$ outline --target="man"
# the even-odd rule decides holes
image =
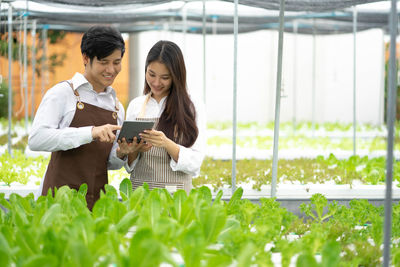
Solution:
[[[71,80],[60,82],[47,91],[36,113],[28,141],[29,149],[36,151],[48,151],[52,152],[50,161],[41,185],[41,195],[47,195],[49,189],[58,188],[64,185],[77,189],[85,182],[88,186],[88,190],[86,198],[88,207],[91,210],[108,180],[107,169],[120,169],[125,162],[118,157],[119,151],[115,134],[121,127],[125,114],[124,109],[117,99],[115,91],[111,86],[121,69],[121,63],[125,50],[125,43],[119,31],[112,27],[106,26],[93,26],[82,36],[81,47],[82,56],[85,69],[84,74],[76,73]]]

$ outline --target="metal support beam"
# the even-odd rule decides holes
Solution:
[[[357,27],[357,9],[355,5],[353,8],[353,154],[355,157],[356,153],[356,129],[357,125],[356,114],[356,109],[357,105],[356,104],[356,81],[357,77],[356,68],[357,64],[356,63],[357,56],[356,58],[356,47]]]
[[[48,71],[47,64],[47,33],[48,27],[44,26],[42,30],[42,35],[43,49],[43,53],[41,63],[41,82],[42,80],[41,87],[41,97],[43,97],[44,96],[45,88],[47,85],[47,69]]]
[[[27,58],[27,17],[28,17],[27,13],[24,13],[23,20],[23,82],[24,94],[25,94],[24,98],[25,124],[25,133],[28,134],[28,121],[29,123],[28,114],[29,105],[28,102],[28,79]]]
[[[292,120],[293,134],[294,136],[296,132],[297,120],[296,122],[297,106],[297,53],[297,41],[298,29],[298,25],[297,21],[293,21],[293,32],[294,36],[293,45],[293,84],[292,102],[293,108],[292,106],[293,111],[292,116]]]
[[[234,66],[233,73],[233,119],[232,126],[233,130],[232,149],[232,196],[236,188],[236,143],[237,121],[237,60],[238,26],[238,0],[235,0],[234,3],[234,61],[233,68]]]
[[[203,0],[203,15],[202,26],[203,44],[203,99],[204,105],[206,102],[206,0]]]
[[[388,131],[387,144],[386,173],[386,192],[384,208],[385,208],[384,231],[384,236],[383,267],[390,267],[391,236],[392,220],[392,190],[393,168],[393,156],[394,134],[394,125],[396,113],[397,87],[397,78],[396,55],[397,20],[398,22],[397,9],[397,0],[391,0],[391,12],[389,18],[390,39],[388,84],[387,111],[387,127]]]
[[[12,65],[13,61],[12,56],[12,25],[13,21],[12,16],[12,7],[10,3],[8,10],[8,63],[9,67],[8,80],[8,152],[11,156],[12,154],[11,132],[12,124]]]
[[[35,72],[36,64],[36,28],[37,24],[36,20],[33,20],[32,23],[32,28],[31,32],[32,40],[31,52],[32,72],[32,76],[31,95],[31,120],[33,121],[35,113],[35,84],[36,70]]]
[[[283,45],[284,16],[285,6],[284,0],[280,0],[279,26],[278,54],[277,72],[276,91],[275,115],[274,128],[274,133],[273,156],[272,174],[271,191],[271,197],[276,197],[277,174],[278,164],[278,149],[279,135],[280,113],[281,86],[282,72]]]

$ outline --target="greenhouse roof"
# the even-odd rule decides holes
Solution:
[[[93,24],[112,24],[119,28],[121,32],[138,32],[156,30],[185,31],[191,33],[203,33],[203,1],[194,1],[118,0],[35,0],[29,1],[21,0],[1,1],[1,22],[6,24],[8,5],[13,6],[14,24],[24,16],[28,16],[29,20],[37,20],[38,27],[74,31],[84,31]],[[390,5],[390,1],[360,0],[285,0],[285,31],[290,32],[296,30],[301,33],[330,34],[353,32],[353,6],[357,5],[357,31],[375,28],[387,29],[387,21]],[[239,32],[248,32],[266,29],[278,29],[279,23],[279,0],[241,0],[238,8]],[[206,1],[205,13],[206,33],[225,34],[233,33],[234,6],[233,1]]]

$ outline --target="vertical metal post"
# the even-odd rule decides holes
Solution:
[[[269,76],[270,84],[270,94],[268,106],[271,108],[267,111],[271,113],[271,120],[273,119],[272,114],[274,114],[274,102],[273,98],[274,94],[274,86],[276,87],[275,81],[274,79],[274,75],[276,75],[276,72],[274,67],[272,63],[274,62],[275,58],[275,51],[276,53],[275,46],[276,42],[275,41],[275,32],[270,32],[270,41],[271,45],[270,54],[270,61],[271,63]]]
[[[46,84],[47,70],[47,28],[45,24],[42,30],[42,36],[43,48],[43,52],[41,64],[41,82],[42,80],[41,87],[41,97],[43,97],[45,89]]]
[[[32,77],[31,96],[31,120],[35,119],[34,118],[35,110],[35,78],[36,70],[35,72],[36,64],[36,20],[33,20],[32,25],[31,35],[32,37],[31,56],[32,68]]]
[[[8,147],[8,152],[11,156],[12,154],[11,134],[12,122],[12,65],[13,61],[12,56],[12,39],[13,41],[12,34],[12,7],[10,2],[8,10],[8,63],[9,67],[8,78]]]
[[[313,19],[313,34],[312,53],[312,137],[316,136],[315,135],[315,118],[316,100],[316,35],[315,31],[316,31],[315,27],[316,27],[315,23],[315,19]]]
[[[284,22],[285,0],[280,0],[279,26],[278,56],[277,70],[276,93],[275,114],[274,129],[274,133],[273,156],[272,174],[271,193],[271,197],[275,197],[276,195],[277,176],[278,160],[278,149],[279,135],[280,113],[280,109],[281,87],[282,69],[283,47],[283,38]]]
[[[206,102],[206,3],[205,1],[207,0],[203,0],[203,17],[202,24],[203,44],[203,99],[204,105]]]
[[[394,125],[396,114],[397,86],[396,49],[397,25],[398,18],[397,13],[397,0],[391,0],[391,12],[389,17],[390,43],[388,83],[387,112],[387,126],[388,130],[387,145],[386,177],[386,192],[384,208],[385,208],[384,232],[384,236],[383,267],[389,267],[390,263],[391,240],[392,214],[392,189],[393,167],[393,156],[394,134]]]
[[[297,41],[298,25],[297,21],[293,21],[293,31],[294,35],[293,48],[293,94],[293,102],[292,100],[293,108],[292,122],[293,130],[293,135],[295,135],[296,130],[296,126],[297,100]]]
[[[28,133],[28,107],[29,109],[28,100],[28,84],[27,79],[28,81],[27,58],[27,13],[25,12],[23,16],[23,85],[25,97],[24,98],[25,105],[24,103],[25,115],[25,132]]]
[[[357,125],[356,116],[356,106],[357,108],[356,101],[356,81],[357,77],[356,68],[356,58],[357,60],[356,53],[356,45],[357,25],[357,9],[355,5],[353,8],[353,154],[355,157],[356,153],[356,129]]]
[[[378,122],[379,126],[385,123],[384,120],[384,105],[385,83],[385,49],[386,51],[385,44],[385,33],[382,29],[382,38],[381,43],[382,41],[381,56],[382,56],[381,63],[380,79],[381,83],[380,84],[379,103]]]
[[[233,77],[233,119],[232,126],[233,130],[232,151],[232,195],[236,189],[236,142],[237,120],[237,60],[238,26],[238,0],[235,0],[234,3],[234,59],[233,66],[234,64]]]

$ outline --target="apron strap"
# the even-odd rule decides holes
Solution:
[[[74,89],[73,84],[71,81],[67,80],[65,81],[68,83],[77,99],[78,103],[77,102],[77,106],[79,109],[83,109],[84,105],[82,102],[81,102],[79,93]],[[119,101],[117,97],[113,95],[115,104],[115,108],[116,112],[113,113],[113,117],[116,119],[117,118],[117,114],[119,110]]]
[[[148,93],[146,96],[145,100],[141,108],[141,110],[137,118],[144,118],[144,116],[146,108],[147,103],[148,103],[151,96],[151,93]]]

